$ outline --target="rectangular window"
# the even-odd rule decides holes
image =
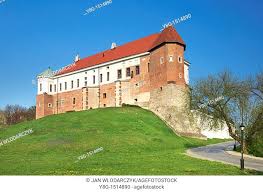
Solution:
[[[42,83],[40,83],[40,93],[42,90]]]
[[[104,75],[100,74],[100,82],[104,81],[103,80],[103,76]]]
[[[93,75],[93,84],[97,83],[95,81],[95,75]]]
[[[162,56],[160,59],[160,64],[163,64],[164,62],[164,58]]]
[[[106,93],[103,93],[103,98],[106,98]]]
[[[136,66],[136,75],[139,75],[140,73],[140,67],[138,66]]]
[[[108,73],[107,71],[107,81],[109,81],[110,75],[109,71]]]
[[[75,88],[74,87],[74,83],[75,82],[71,81],[71,89]]]
[[[79,87],[79,79],[77,79],[77,87]]]
[[[117,78],[120,79],[122,78],[122,70],[121,69],[117,71]]]
[[[169,56],[169,62],[173,62],[173,56]]]
[[[73,98],[73,105],[77,104],[76,103],[76,98]]]
[[[178,62],[181,63],[182,63],[182,57],[178,56]]]
[[[54,92],[57,92],[57,88],[55,83],[54,88]]]
[[[150,63],[148,63],[148,72],[150,72]]]
[[[67,90],[67,82],[65,82],[65,90]]]
[[[130,77],[131,75],[130,67],[128,68],[126,68],[126,77]]]
[[[60,83],[60,91],[62,91],[62,83]]]
[[[50,85],[50,92],[52,92],[52,85]]]
[[[87,81],[85,81],[85,87],[87,87]]]

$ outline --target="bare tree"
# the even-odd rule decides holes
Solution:
[[[29,107],[31,108],[27,108],[17,105],[7,105],[4,110],[4,115],[6,120],[6,124],[9,125],[18,123],[24,121],[29,120],[33,120],[35,117],[35,106]]]
[[[255,122],[255,117],[261,118],[260,112],[263,113],[258,108],[260,102],[262,105],[262,101],[255,99],[254,95],[257,95],[258,98],[262,97],[262,92],[260,96],[260,91],[262,91],[262,76],[260,74],[257,78],[260,80],[252,87],[251,81],[238,79],[229,72],[225,71],[225,72],[218,74],[215,76],[210,76],[206,79],[200,80],[193,86],[191,94],[192,100],[192,108],[200,112],[202,120],[204,121],[208,118],[213,118],[211,129],[217,125],[223,121],[227,124],[228,130],[231,137],[241,143],[240,133],[239,135],[237,129],[242,122],[248,127],[252,127]],[[224,98],[216,102],[209,102],[212,101],[220,97]],[[246,152],[246,142],[244,148]]]

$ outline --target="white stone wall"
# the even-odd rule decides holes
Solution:
[[[38,81],[38,94],[42,94],[45,92],[51,95],[56,93],[54,90],[54,85],[56,85],[58,93],[60,93],[79,89],[83,87],[85,87],[85,81],[87,81],[87,86],[90,87],[107,84],[115,82],[117,80],[125,80],[130,79],[130,77],[126,77],[126,68],[134,66],[140,65],[140,56],[134,58],[125,60],[107,65],[105,64],[99,65],[75,72],[76,73],[62,75],[54,78],[39,78]],[[122,71],[122,78],[120,79],[117,78],[117,70],[118,70],[121,69]],[[103,76],[103,81],[99,83],[100,75],[101,73]],[[109,77],[110,77],[108,82],[107,80],[107,72],[111,73],[110,74]],[[53,89],[51,93],[50,91],[50,84],[52,84]],[[71,87],[71,83],[72,79],[74,84],[73,89]],[[42,91],[39,90],[40,84],[41,82],[42,84]],[[95,74],[95,85],[93,82],[93,77]],[[79,79],[79,87],[77,87],[77,79]],[[65,90],[65,82],[67,82],[67,90]],[[60,91],[60,83],[62,83],[62,91]],[[87,80],[84,80],[86,76]]]
[[[214,138],[225,139],[229,139],[231,138],[229,134],[227,124],[224,122],[222,122],[222,125],[217,126],[219,127],[213,127],[211,130],[210,121],[209,123],[209,118],[205,121],[202,119],[201,118],[198,111],[196,111],[192,110],[193,115],[194,113],[195,123],[196,121],[198,128],[199,126],[201,130],[201,134],[205,135],[208,138]]]

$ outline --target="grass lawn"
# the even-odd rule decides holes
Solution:
[[[252,171],[241,172],[239,168],[229,165],[192,158],[184,154],[187,149],[193,147],[216,143],[223,140],[200,140],[176,136],[162,121],[151,112],[137,107],[125,107],[121,108],[110,108],[100,109],[56,115],[36,120],[15,125],[6,129],[0,129],[0,140],[8,138],[26,130],[31,129],[35,132],[0,147],[0,175],[229,175],[260,174]],[[79,156],[103,146],[103,151],[76,162]]]

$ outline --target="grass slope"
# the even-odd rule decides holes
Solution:
[[[33,129],[33,133],[0,147],[0,175],[216,175],[220,174],[229,175],[250,174],[255,172],[242,172],[236,167],[219,163],[195,159],[184,154],[187,148],[219,142],[219,140],[210,140],[206,141],[195,139],[184,138],[176,136],[163,122],[151,112],[135,107],[124,107],[122,108],[109,108],[62,114],[52,116],[29,122],[22,123],[0,131],[0,139],[5,139],[31,128]],[[79,156],[95,149],[103,146],[104,150],[82,160],[75,162]]]

